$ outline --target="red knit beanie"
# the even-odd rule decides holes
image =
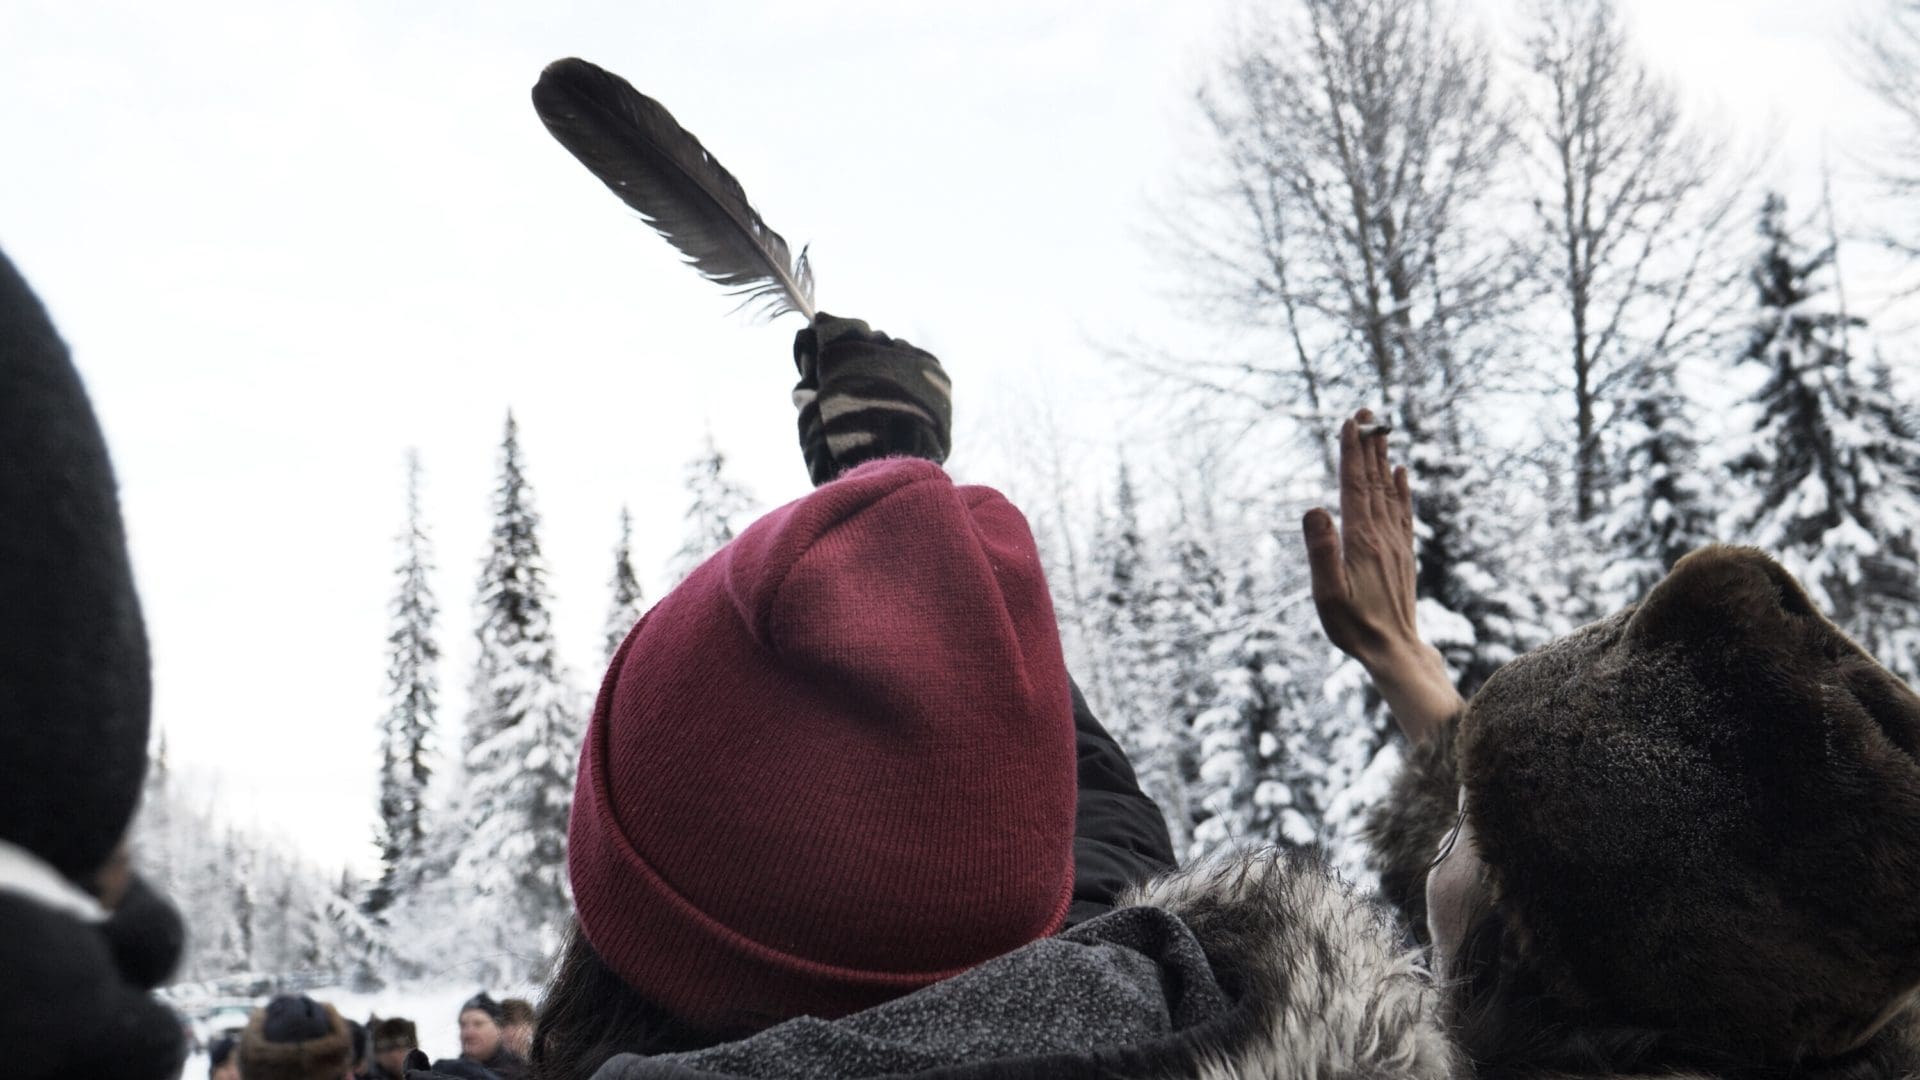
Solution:
[[[760,1026],[797,1015],[841,1016],[933,983],[1058,930],[1071,899],[1076,768],[1068,683],[1047,586],[1025,518],[994,490],[955,486],[939,466],[913,458],[868,463],[759,520],[657,604],[628,636],[607,671],[584,744],[569,833],[569,868],[580,925],[593,949],[628,984],[681,1020],[714,1030]]]

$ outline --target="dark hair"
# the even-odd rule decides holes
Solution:
[[[1482,897],[1471,915],[1456,957],[1449,964],[1453,978],[1446,998],[1456,1039],[1473,1062],[1475,1080],[1534,1080],[1543,1075],[1587,1075],[1695,1073],[1727,1080],[1784,1080],[1804,1076],[1812,1063],[1764,1063],[1732,1053],[1693,1034],[1660,1027],[1636,1025],[1588,1005],[1529,954],[1495,901]],[[1869,1080],[1893,1075],[1903,1061],[1891,1038],[1881,1037],[1846,1055],[1817,1062],[1820,1080]]]
[[[240,1035],[230,1031],[215,1038],[210,1045],[208,1053],[210,1074],[226,1062],[235,1053],[240,1041]]]
[[[1502,911],[1484,896],[1476,901],[1457,949],[1448,966],[1452,981],[1448,997],[1456,1038],[1474,1063],[1477,1080],[1500,1080],[1561,1070],[1575,1074],[1609,1074],[1653,1064],[1648,1034],[1594,1028],[1577,1018],[1541,971],[1523,955]]]
[[[497,1025],[503,1023],[504,1013],[502,1006],[483,989],[461,1005],[459,1013],[463,1014],[467,1011],[481,1011]]]
[[[349,1049],[349,1063],[356,1066],[365,1062],[368,1056],[368,1027],[350,1019],[345,1021],[348,1029]]]
[[[679,1020],[626,984],[595,952],[575,921],[570,919],[558,961],[541,1003],[532,1042],[530,1080],[588,1080],[608,1058],[621,1053],[649,1055],[700,1049],[734,1039],[748,1032],[705,1033]]]

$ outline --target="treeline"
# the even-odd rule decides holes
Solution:
[[[321,982],[369,983],[386,963],[383,933],[363,913],[364,885],[348,873],[326,873],[283,838],[270,837],[238,826],[219,806],[221,788],[200,773],[177,770],[170,761],[163,733],[152,759],[132,837],[132,852],[142,874],[160,885],[187,918],[189,947],[174,981],[192,983],[219,982],[234,987],[234,997],[270,990],[291,975]]]
[[[409,454],[407,518],[399,539],[387,650],[389,707],[379,724],[377,845],[380,869],[370,882],[326,873],[269,839],[236,827],[215,810],[213,793],[176,784],[162,745],[151,772],[135,841],[143,866],[186,910],[193,940],[179,980],[197,982],[261,973],[373,983],[452,972],[487,985],[538,978],[557,947],[571,904],[565,869],[565,842],[579,746],[598,675],[646,604],[631,559],[631,517],[622,509],[612,558],[602,655],[585,659],[586,681],[560,657],[551,626],[551,595],[539,539],[540,523],[515,420],[508,414],[499,454],[488,555],[476,583],[472,625],[479,649],[468,683],[467,712],[453,725],[440,712],[441,609],[430,583],[435,567],[429,526],[421,514],[419,458]],[[755,513],[755,502],[726,472],[725,457],[710,439],[685,469],[685,535],[667,570],[675,580],[727,542]]]

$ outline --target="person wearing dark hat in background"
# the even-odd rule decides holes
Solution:
[[[304,995],[279,995],[254,1012],[241,1038],[238,1055],[242,1080],[345,1080],[351,1065],[351,1033],[349,1024],[331,1005],[318,1002]]]
[[[6,1072],[10,1078],[98,1077],[131,1080],[177,1077],[188,1048],[180,1021],[150,993],[174,968],[185,942],[181,920],[170,904],[129,869],[124,841],[146,771],[150,705],[149,653],[107,449],[78,374],[45,311],[7,257],[0,253],[0,1041],[8,1047]]]
[[[483,990],[462,1004],[458,1017],[461,1052],[458,1061],[480,1066],[501,1080],[523,1080],[527,1067],[526,1061],[503,1045],[503,1025],[506,1015],[502,1004]],[[437,1063],[434,1069],[444,1071],[442,1063]]]
[[[531,1003],[522,998],[508,998],[501,1002],[503,1015],[502,1032],[502,1045],[523,1060],[530,1056],[535,1016]]]
[[[236,1034],[226,1034],[214,1038],[209,1047],[209,1080],[242,1080],[237,1053],[240,1037]]]
[[[370,1075],[374,1080],[404,1080],[410,1056],[418,1055],[417,1027],[412,1020],[396,1017],[389,1017],[376,1021],[371,1028],[373,1059]],[[418,1064],[410,1067],[427,1068],[428,1064],[423,1055],[419,1055]]]
[[[350,1065],[349,1076],[354,1080],[367,1080],[370,1057],[369,1031],[366,1026],[349,1018],[347,1022],[349,1033]]]

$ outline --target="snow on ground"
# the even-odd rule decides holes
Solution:
[[[337,987],[324,987],[306,991],[309,997],[334,1005],[344,1017],[365,1024],[370,1016],[407,1018],[416,1022],[422,1050],[433,1060],[459,1055],[458,1018],[459,1005],[484,988],[497,999],[518,996],[537,1003],[537,988],[530,986],[508,987],[483,987],[469,984],[437,982],[391,986],[374,992],[359,992]],[[185,1080],[197,1080],[208,1075],[208,1057],[203,1050],[190,1056],[181,1074]],[[265,1005],[266,996],[254,1000],[254,1005]]]

